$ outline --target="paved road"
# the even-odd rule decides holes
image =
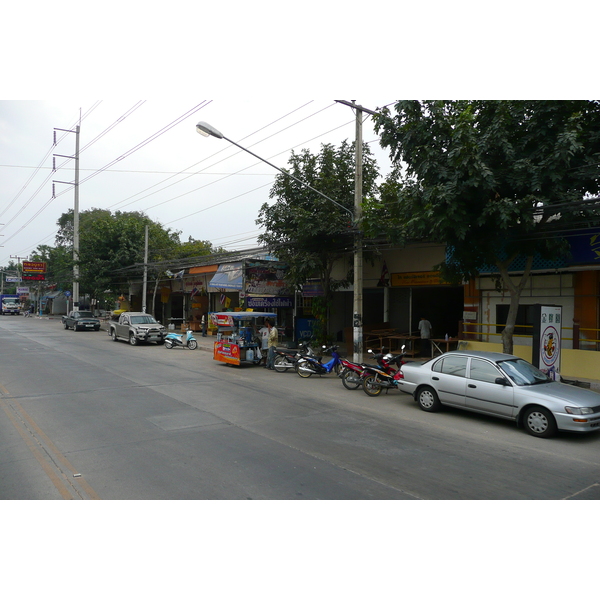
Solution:
[[[435,414],[422,413],[410,397],[395,391],[374,400],[360,391],[347,391],[335,377],[301,379],[294,373],[277,374],[257,367],[237,368],[216,363],[206,350],[167,349],[153,345],[136,347],[113,341],[103,332],[66,332],[58,320],[0,317],[0,461],[0,498],[5,499],[448,499],[600,499],[600,436],[563,435],[551,440],[534,439],[510,423],[450,410]]]

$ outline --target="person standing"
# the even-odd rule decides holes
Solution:
[[[262,365],[266,368],[266,363],[268,351],[268,340],[269,330],[267,326],[266,321],[263,326],[258,330],[258,336],[260,339],[261,348],[260,346],[261,357],[261,361]]]
[[[266,368],[270,370],[275,370],[274,367],[275,352],[278,340],[278,332],[276,327],[271,323],[270,319],[266,319],[265,322],[268,328],[268,353],[267,357]]]
[[[431,323],[424,317],[421,317],[418,327],[420,333],[421,341],[421,356],[425,356],[430,358],[431,354],[431,344],[430,340],[432,327]]]

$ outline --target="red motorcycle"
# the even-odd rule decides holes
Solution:
[[[347,389],[352,390],[356,389],[362,385],[365,377],[369,375],[375,367],[372,365],[364,363],[358,364],[341,358],[343,370],[340,376],[343,384]],[[368,350],[369,354],[375,359],[380,369],[385,373],[393,376],[397,371],[394,367],[395,363],[398,367],[398,372],[403,361],[401,359],[406,355],[403,353],[395,356],[391,354],[387,353],[374,354],[372,350]],[[405,345],[401,348],[404,351]]]
[[[362,377],[362,381],[363,391],[370,396],[377,396],[381,394],[382,389],[398,389],[404,377],[401,368],[405,361],[403,360],[405,356],[405,346],[401,346],[402,353],[397,355],[387,354],[379,354],[373,356],[377,360],[378,366],[369,366],[365,367]],[[395,365],[397,369],[392,368]]]

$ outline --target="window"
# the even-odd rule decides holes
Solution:
[[[532,335],[533,333],[534,314],[535,308],[533,305],[520,305],[518,308],[514,334],[521,335]],[[496,306],[496,333],[502,333],[507,320],[509,309],[509,305],[499,305]]]
[[[466,377],[466,369],[468,357],[464,356],[446,356],[435,364],[432,370],[443,373],[460,377]]]
[[[472,358],[470,368],[470,379],[485,382],[494,383],[497,378],[503,376],[495,366],[484,360]]]

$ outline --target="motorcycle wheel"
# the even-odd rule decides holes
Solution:
[[[171,341],[167,340],[165,340],[164,344],[165,348],[169,349],[173,348],[173,343]]]
[[[314,372],[308,368],[310,367],[305,366],[307,363],[307,361],[298,361],[295,365],[295,369],[298,375],[303,378],[309,378],[313,373]]]
[[[349,390],[354,390],[358,388],[362,383],[360,375],[354,371],[347,369],[341,376],[344,387]]]
[[[194,350],[196,349],[198,345],[196,340],[190,340],[188,344],[188,346],[190,350]]]
[[[334,372],[335,372],[337,376],[341,376],[341,372],[343,368],[341,364],[342,363],[336,363],[334,367]]]
[[[275,359],[274,362],[274,368],[277,372],[282,373],[287,372],[289,368],[290,367],[283,366],[281,365],[286,363],[286,357],[278,355]]]
[[[375,375],[369,375],[363,379],[363,389],[366,394],[373,397],[377,396],[381,394],[382,388],[376,381]]]

